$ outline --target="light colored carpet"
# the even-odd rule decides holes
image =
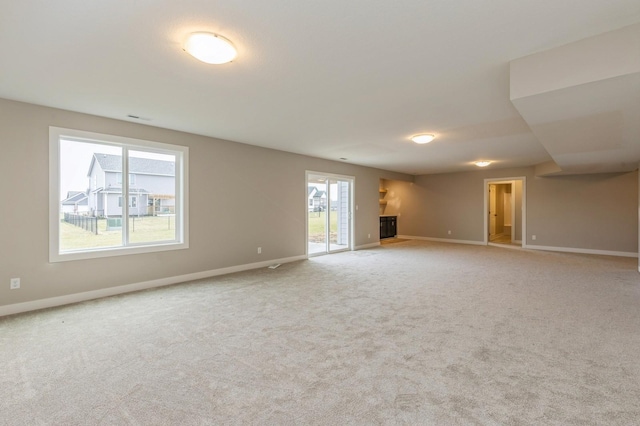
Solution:
[[[281,425],[338,424],[498,424],[628,425],[640,423],[640,277],[635,259],[566,254],[414,241],[407,241],[362,251],[342,253],[284,265],[274,270],[262,269],[0,319],[0,425],[58,424],[62,425],[267,424]]]

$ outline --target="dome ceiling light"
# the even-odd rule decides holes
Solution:
[[[184,50],[200,61],[210,64],[222,64],[230,62],[236,58],[237,52],[235,48],[231,42],[225,38],[216,34],[205,32],[197,32],[189,35],[183,45]]]
[[[491,164],[491,161],[478,161],[474,163],[474,164],[479,167],[485,167]]]
[[[431,142],[435,137],[434,135],[430,134],[419,134],[411,137],[412,141],[418,144],[425,144]]]

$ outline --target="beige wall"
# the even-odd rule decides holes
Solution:
[[[522,227],[523,215],[523,180],[516,180],[514,185],[512,197],[513,195],[515,198],[515,224],[512,224],[512,230],[515,234],[515,241],[523,241],[523,231]]]
[[[527,244],[543,246],[638,253],[638,173],[582,175],[538,178],[533,175],[533,167],[525,168],[416,176],[414,193],[419,193],[422,199],[413,201],[413,205],[422,212],[416,223],[405,225],[414,232],[405,235],[475,241],[481,242],[484,238],[484,179],[526,176],[526,208]],[[537,237],[536,242],[529,239],[534,233]],[[449,236],[446,230],[453,230]]]
[[[412,182],[400,181],[396,180],[386,179],[381,182],[381,186],[385,187],[388,190],[384,198],[387,202],[382,214],[398,216],[397,221],[397,234],[414,236],[418,235],[422,226],[424,200],[426,195],[423,189]]]
[[[527,181],[528,235],[537,234],[537,241],[528,243],[549,246],[570,247],[627,252],[638,252],[637,228],[638,188],[637,171],[624,174],[601,174],[534,178],[531,182]]]
[[[411,176],[303,156],[148,126],[4,100],[0,100],[0,143],[3,151],[0,158],[2,206],[0,220],[0,306],[24,302],[234,266],[304,255],[305,249],[306,182],[304,170],[309,170],[355,176],[355,246],[378,242],[378,187],[380,177],[412,180]],[[190,249],[58,263],[48,263],[48,150],[49,126],[55,126],[188,146],[190,151]],[[22,289],[8,290],[11,277],[21,277]],[[257,254],[257,246],[262,247],[262,255]]]

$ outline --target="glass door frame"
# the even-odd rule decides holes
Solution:
[[[354,208],[355,204],[355,177],[352,176],[306,170],[305,175],[305,251],[307,257],[311,257],[340,252],[354,250],[355,222]],[[345,248],[331,249],[330,227],[331,199],[331,193],[330,184],[327,184],[327,214],[325,218],[325,251],[310,253],[309,248],[309,181],[310,177],[320,177],[325,178],[327,182],[333,180],[346,181],[349,185],[349,198],[347,203],[348,209],[348,243]]]

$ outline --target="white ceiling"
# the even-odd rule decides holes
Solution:
[[[374,0],[272,1],[152,0],[0,0],[0,97],[130,121],[128,114],[142,117],[141,123],[329,159],[348,158],[347,162],[414,174],[474,170],[471,162],[481,159],[493,160],[495,168],[526,166],[557,160],[555,151],[538,140],[542,133],[533,131],[510,100],[510,61],[640,22],[640,0]],[[231,64],[216,66],[199,63],[180,49],[184,36],[193,31],[211,31],[229,38],[239,50],[239,57]],[[523,114],[538,117],[549,113],[549,102],[522,103]],[[407,138],[421,131],[438,135],[434,142],[417,146]],[[578,171],[581,151],[573,144],[568,165]],[[593,170],[593,157],[583,161]]]

